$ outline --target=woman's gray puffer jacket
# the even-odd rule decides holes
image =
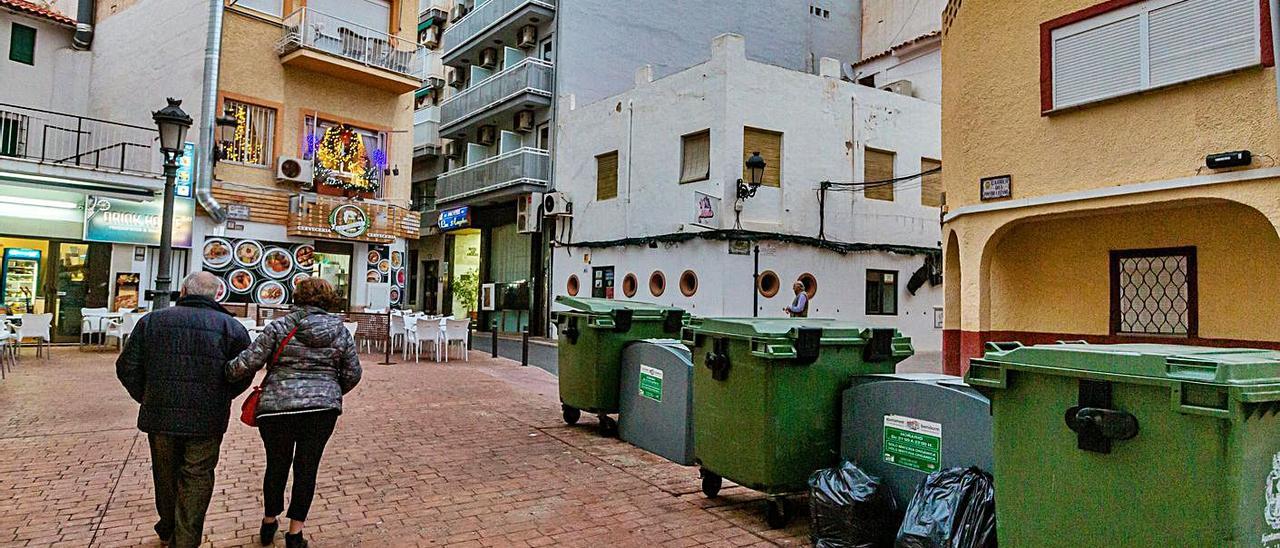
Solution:
[[[342,397],[359,383],[362,372],[354,339],[344,325],[341,318],[314,307],[302,307],[268,324],[250,346],[227,364],[226,375],[229,382],[251,378],[260,369],[267,368],[256,416],[319,410],[342,410]],[[282,351],[275,364],[270,363],[282,343],[296,325],[297,330]]]

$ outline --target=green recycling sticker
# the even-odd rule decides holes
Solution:
[[[658,402],[662,402],[663,382],[663,371],[659,369],[643,365],[641,365],[639,379],[639,395]]]
[[[937,472],[941,465],[942,424],[896,415],[884,415],[883,458],[885,462],[926,473]]]

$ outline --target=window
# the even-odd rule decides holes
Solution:
[[[34,65],[34,59],[36,40],[36,28],[26,26],[14,22],[11,27],[9,60],[29,65]]]
[[[1111,251],[1111,334],[1181,337],[1196,337],[1198,317],[1198,302],[1196,252],[1194,247]]]
[[[379,32],[386,33],[390,32],[391,13],[389,0],[308,0],[306,4],[308,8]],[[342,27],[355,34],[365,35],[368,33],[353,29]]]
[[[710,134],[708,129],[700,132],[688,135],[682,136],[682,158],[680,183],[686,183],[705,180],[709,178],[710,153]]]
[[[236,0],[235,5],[243,7],[269,15],[278,17],[282,16],[282,0]]]
[[[263,107],[228,99],[224,101],[224,110],[229,110],[231,114],[239,123],[234,132],[234,136],[226,150],[226,161],[257,166],[271,166],[273,161],[276,114],[275,109]]]
[[[540,150],[549,151],[551,147],[551,134],[549,122],[544,122],[537,127],[536,132],[537,136],[536,143],[536,147]]]
[[[866,281],[866,315],[897,315],[897,271],[867,270]]]
[[[889,201],[894,201],[894,184],[890,181],[895,178],[894,167],[895,153],[891,152],[866,148],[864,154],[864,173],[863,182],[868,183],[873,183],[863,187],[865,197],[869,199]]]
[[[942,183],[942,176],[941,172],[921,176],[921,205],[929,207],[940,207],[942,203],[943,188]],[[941,168],[943,164],[939,161],[922,157],[920,169],[922,173]]]
[[[751,180],[744,163],[756,152],[758,151],[767,164],[762,182],[762,186],[780,187],[782,162],[782,133],[748,127],[744,129],[743,156],[743,180]]]
[[[602,155],[596,156],[597,170],[597,175],[596,180],[597,190],[596,199],[601,201],[616,198],[618,193],[618,152],[614,151]]]
[[[12,112],[0,111],[0,156],[15,156],[20,157],[25,156],[28,130],[30,123],[29,116]]]
[[[554,42],[552,37],[548,36],[541,41],[539,47],[540,52],[539,57],[544,61],[554,63]]]
[[[390,164],[386,146],[387,136],[385,132],[376,131],[307,116],[305,122],[304,159],[315,160],[316,184],[339,183],[357,184],[361,178],[375,182],[378,190],[372,194],[376,197],[382,197],[384,172]]]
[[[1042,78],[1042,111],[1066,108],[1262,64],[1273,64],[1270,38],[1263,38],[1259,1],[1255,0],[1147,0],[1099,14],[1086,9],[1045,23],[1041,28]]]

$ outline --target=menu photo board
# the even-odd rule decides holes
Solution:
[[[314,245],[219,237],[211,237],[206,240],[202,249],[202,268],[217,275],[222,284],[216,297],[219,302],[250,303],[269,305],[288,304],[298,282],[315,275],[316,262]]]

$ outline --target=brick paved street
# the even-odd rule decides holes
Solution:
[[[427,545],[486,546],[734,546],[807,544],[807,517],[802,513],[788,530],[768,531],[762,518],[762,497],[739,487],[727,488],[715,502],[700,495],[696,469],[677,466],[620,442],[597,437],[589,427],[567,427],[560,421],[555,378],[539,369],[473,352],[471,363],[376,365],[377,357],[365,357],[365,379],[350,397],[324,460],[308,530],[314,546],[404,546]],[[146,438],[135,430],[136,406],[114,379],[114,354],[90,354],[59,348],[48,361],[26,356],[0,389],[0,546],[160,546],[150,529],[154,521]],[[207,546],[251,546],[260,518],[259,489],[263,467],[261,442],[254,431],[235,422],[225,438],[215,491],[205,529]]]

